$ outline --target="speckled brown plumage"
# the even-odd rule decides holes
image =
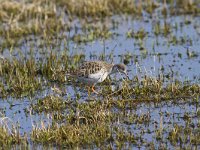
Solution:
[[[78,79],[79,81],[84,83],[90,86],[92,86],[92,91],[96,93],[97,93],[94,89],[95,84],[102,82],[106,79],[108,75],[115,73],[120,72],[126,75],[127,76],[126,70],[126,66],[123,64],[110,64],[106,62],[102,61],[86,61],[82,63],[78,68],[74,70],[69,70],[71,71],[67,72],[67,76],[70,76]]]
[[[82,77],[89,78],[87,77],[91,74],[94,74],[102,70],[108,71],[108,72],[112,69],[113,65],[114,64],[110,64],[102,61],[84,61],[78,68],[70,72],[68,72],[71,76]]]

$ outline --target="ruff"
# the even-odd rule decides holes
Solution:
[[[112,74],[115,73],[119,72],[125,74],[128,78],[126,67],[124,64],[110,64],[106,62],[102,61],[84,61],[77,69],[68,73],[67,72],[67,76],[70,76],[75,78],[79,81],[89,86],[90,87],[91,85],[92,92],[99,93],[94,90],[94,86],[98,83],[100,83],[104,81],[107,77],[107,76]],[[90,91],[89,87],[88,89],[88,93]]]

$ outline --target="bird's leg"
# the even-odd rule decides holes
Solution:
[[[88,86],[88,95],[90,95],[90,86]]]
[[[94,88],[95,85],[93,83],[91,90],[92,88],[92,92],[96,93],[97,95],[98,93]]]

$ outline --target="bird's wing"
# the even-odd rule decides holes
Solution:
[[[97,73],[104,67],[102,63],[98,61],[84,61],[77,69],[68,73],[70,76],[83,77],[87,78],[90,74],[94,74]]]

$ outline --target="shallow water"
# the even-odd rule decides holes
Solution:
[[[188,16],[179,16],[167,18],[161,18],[146,19],[145,17],[142,19],[135,19],[130,17],[114,16],[112,20],[108,20],[108,25],[112,33],[116,33],[110,38],[104,41],[100,39],[91,42],[78,44],[72,41],[69,42],[69,54],[73,55],[83,53],[86,60],[94,60],[99,59],[99,56],[103,54],[105,56],[105,60],[109,62],[119,63],[124,61],[126,55],[130,55],[131,57],[127,65],[128,67],[130,77],[138,76],[140,80],[146,75],[153,78],[157,78],[161,74],[165,76],[170,75],[170,80],[166,80],[166,82],[174,82],[176,78],[181,81],[189,81],[192,83],[200,84],[200,34],[198,29],[200,29],[200,17]],[[142,141],[150,142],[154,142],[157,149],[165,138],[167,138],[169,133],[173,128],[175,124],[183,126],[186,126],[186,122],[183,118],[186,113],[190,115],[192,119],[191,125],[193,123],[194,128],[198,128],[199,116],[197,116],[197,111],[200,111],[199,102],[195,103],[185,102],[182,100],[176,104],[172,100],[158,104],[152,103],[145,104],[147,103],[138,104],[134,110],[127,110],[127,114],[148,115],[150,120],[147,125],[136,123],[129,124],[129,130],[139,137],[142,133],[141,139],[143,139],[140,144],[137,143],[137,148],[141,144],[141,149],[148,148]],[[49,87],[39,93],[30,99],[26,97],[19,99],[9,98],[0,100],[0,108],[5,116],[11,119],[13,123],[19,122],[21,134],[22,132],[31,132],[33,124],[37,124],[42,120],[49,120],[48,115],[39,115],[35,114],[30,116],[29,111],[26,114],[25,112],[30,109],[30,104],[35,103],[38,98],[41,98],[54,93]],[[34,54],[38,59],[38,61],[43,57],[44,46],[42,50],[39,45],[43,43],[40,40],[24,42],[22,46],[16,49],[15,48],[11,55],[8,50],[4,50],[3,55],[6,58],[19,57],[19,48],[28,57],[30,49],[33,48]],[[162,27],[165,21],[171,26],[171,32],[167,36],[161,35],[157,36],[153,33],[156,22],[160,22]],[[143,39],[127,38],[126,33],[133,29],[134,33],[142,28],[146,31],[146,35]],[[75,97],[74,87],[64,84],[63,87],[68,95],[67,96]],[[66,49],[66,45],[64,44],[65,38],[61,42],[56,44],[55,50],[59,49],[58,53],[62,53]],[[156,140],[156,130],[160,129],[161,125],[165,136],[160,140]],[[182,38],[186,41],[176,44],[170,43],[172,35],[178,39]],[[82,95],[81,102],[86,102],[87,98],[87,90],[77,90]],[[119,22],[118,28],[113,29],[111,21]],[[166,147],[171,149],[173,147],[167,140]],[[189,56],[188,52],[195,53],[194,57]],[[185,20],[190,20],[191,24],[185,24]],[[120,125],[126,126],[123,121],[119,121]],[[147,51],[141,49],[141,44]],[[119,85],[119,83],[115,82],[115,86]],[[75,33],[72,28],[71,34]],[[96,89],[101,90],[101,86]],[[116,78],[120,79],[119,74]],[[49,53],[48,49],[45,53]],[[162,67],[164,71],[161,70]],[[111,77],[115,78],[116,76]]]

